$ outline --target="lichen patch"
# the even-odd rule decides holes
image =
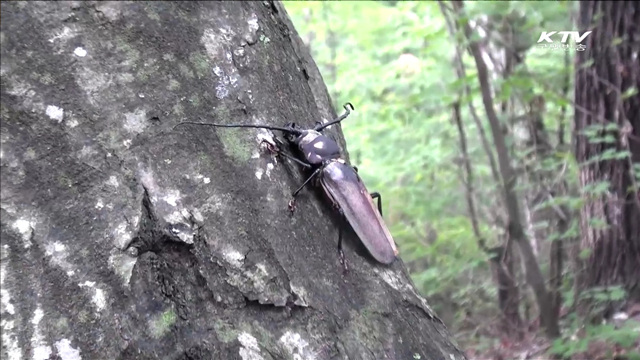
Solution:
[[[78,126],[79,124],[78,120],[73,118],[72,118],[67,121],[66,120],[66,125],[70,128],[74,128]]]
[[[32,318],[31,323],[33,326],[33,334],[31,340],[31,346],[33,350],[33,354],[32,359],[37,360],[47,360],[51,354],[52,350],[50,346],[46,344],[42,331],[39,325],[41,321],[44,316],[44,313],[40,304],[38,304]]]
[[[222,252],[222,254],[225,260],[230,264],[236,268],[240,268],[243,266],[245,257],[243,254],[229,246]]]
[[[8,360],[22,360],[22,355],[21,350],[19,346],[18,339],[16,331],[15,322],[12,320],[7,320],[4,316],[0,322],[2,329],[2,344],[4,349],[6,349],[6,353],[8,357]]]
[[[273,170],[274,166],[272,163],[268,163],[266,167],[266,171],[265,172],[268,178],[271,179],[270,174],[271,174],[271,170]]]
[[[390,286],[394,289],[398,291],[404,291],[405,287],[401,278],[394,272],[390,270],[386,269],[381,270],[377,269],[373,270]]]
[[[177,316],[173,309],[168,309],[163,312],[155,315],[149,321],[149,328],[152,334],[155,338],[159,338],[166,334],[176,322]]]
[[[119,182],[117,178],[117,177],[112,175],[112,176],[108,177],[110,178],[106,181],[106,184],[114,187],[118,187],[119,186]]]
[[[279,341],[283,346],[291,355],[294,360],[315,360],[316,358],[315,353],[307,349],[309,346],[308,342],[303,339],[299,334],[291,331],[287,331],[284,335],[280,337]]]
[[[45,254],[49,256],[52,263],[61,268],[66,272],[68,276],[73,276],[76,272],[76,270],[72,264],[67,261],[68,253],[66,246],[58,241],[54,241],[45,245]]]
[[[45,112],[47,116],[53,120],[55,120],[59,123],[63,120],[64,114],[64,110],[61,108],[54,105],[48,105],[46,108]]]
[[[177,206],[181,198],[179,190],[168,190],[167,189],[166,194],[163,198],[164,201],[168,204],[172,206]]]
[[[239,73],[233,62],[233,58],[229,49],[231,46],[231,40],[233,37],[233,32],[227,28],[222,28],[217,30],[211,29],[206,29],[203,34],[200,40],[204,46],[208,55],[216,64],[211,70],[217,78],[216,91],[216,98],[221,99],[226,98],[238,85],[240,77]]]
[[[132,275],[133,268],[138,258],[127,255],[118,249],[114,248],[110,256],[108,261],[109,265],[114,272],[119,275],[122,280],[125,287],[129,287],[129,282]]]
[[[74,55],[78,56],[79,57],[85,57],[87,55],[87,51],[85,49],[81,47],[76,47],[74,51]]]
[[[147,126],[146,115],[146,110],[138,109],[137,111],[123,114],[125,117],[123,125],[124,129],[132,133],[142,133]]]
[[[59,357],[63,360],[81,360],[80,351],[76,349],[71,345],[71,341],[67,339],[61,339],[54,344],[57,350]]]
[[[11,315],[15,315],[15,308],[11,301],[11,295],[5,284],[6,277],[7,271],[7,260],[5,257],[5,253],[8,258],[8,253],[9,249],[7,245],[3,245],[3,257],[2,262],[0,266],[0,294],[1,312]]]
[[[31,220],[23,218],[21,218],[13,223],[12,227],[21,234],[23,242],[25,248],[29,248],[32,244],[31,238],[34,230],[35,222]]]
[[[114,229],[111,232],[111,236],[113,237],[116,247],[122,249],[126,247],[130,242],[133,238],[134,232],[134,227],[127,222],[122,222],[112,228]]]
[[[65,40],[75,36],[75,32],[70,28],[65,26],[62,30],[58,31],[54,36],[48,39],[48,42],[53,43],[57,40]]]
[[[239,354],[243,360],[263,360],[256,338],[247,332],[243,332],[238,336],[238,340],[242,346],[239,351]]]
[[[290,284],[292,294],[293,294],[297,297],[295,301],[294,302],[295,305],[306,307],[308,306],[307,299],[306,301],[307,294],[306,290],[302,287],[297,286],[293,284]]]
[[[95,282],[91,281],[86,281],[77,285],[81,287],[88,288],[91,293],[92,291],[92,296],[91,301],[96,307],[98,311],[103,311],[106,306],[106,301],[105,292],[101,289],[97,287]]]

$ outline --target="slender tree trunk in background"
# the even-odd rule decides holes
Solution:
[[[498,306],[502,313],[502,330],[504,334],[515,335],[514,338],[520,338],[523,334],[522,321],[519,311],[519,291],[513,275],[513,269],[512,248],[507,245],[492,248],[488,248],[480,232],[475,207],[473,181],[473,173],[467,149],[467,143],[465,130],[461,119],[460,108],[460,103],[457,102],[452,105],[453,111],[453,115],[458,131],[463,161],[464,184],[466,187],[466,197],[473,230],[478,242],[479,247],[488,255],[492,271],[494,281],[498,290]]]
[[[2,359],[342,359],[464,359],[445,328],[414,288],[400,258],[390,267],[373,262],[352,235],[345,238],[345,252],[351,271],[344,275],[337,256],[337,222],[329,205],[311,189],[302,193],[293,218],[286,207],[292,190],[305,179],[298,165],[259,151],[259,141],[270,133],[251,129],[220,129],[187,125],[173,129],[183,119],[233,123],[281,125],[292,120],[306,127],[335,116],[325,85],[280,2],[1,2],[1,173]],[[341,139],[338,126],[328,132]]]
[[[499,276],[501,287],[501,304],[504,308],[505,317],[505,330],[514,338],[519,340],[523,338],[525,330],[523,326],[524,322],[519,315],[519,310],[522,303],[536,301],[528,296],[522,299],[518,285],[522,280],[521,268],[515,266],[518,262],[519,258],[510,235],[509,227],[513,224],[507,222],[504,232],[508,234],[506,242],[500,248],[499,258],[494,259],[494,268]],[[503,82],[508,82],[517,66],[524,61],[526,51],[522,52],[518,50],[517,39],[522,37],[517,12],[513,11],[510,13],[490,16],[486,25],[493,28],[487,36],[486,43],[493,43],[493,49],[484,48],[485,52],[497,54],[490,57],[499,63],[499,72]],[[505,122],[501,124],[502,134],[505,138],[513,133],[516,122],[515,106],[517,98],[513,95],[504,99],[500,105],[501,119],[508,119],[509,125]],[[535,237],[526,239],[532,246],[536,255],[537,244]],[[511,141],[510,156],[515,156],[516,141]],[[491,36],[501,41],[492,41]],[[500,180],[498,184],[505,182]]]
[[[466,197],[472,226],[480,248],[488,255],[495,285],[498,290],[498,306],[502,313],[502,330],[506,333],[511,334],[515,332],[520,336],[523,322],[519,310],[519,291],[513,273],[514,263],[512,253],[513,249],[508,241],[503,245],[492,248],[488,247],[479,229],[477,212],[474,199],[475,195],[473,179],[473,172],[467,148],[466,132],[461,117],[460,101],[453,104],[453,115],[458,131],[463,159],[463,169],[466,179],[465,184],[467,191]],[[466,79],[466,73],[462,57],[461,40],[456,36],[459,31],[456,21],[451,19],[451,15],[440,0],[439,5],[447,26],[451,39],[456,43],[454,61],[457,77],[461,80]],[[480,120],[471,101],[469,101],[469,110],[479,131],[479,135],[488,158],[489,164],[496,183],[501,182],[495,162],[492,149],[487,138]],[[468,84],[464,84],[464,95],[468,98],[471,92]]]
[[[637,93],[640,86],[640,62],[638,55],[640,48],[640,3],[632,1],[582,1],[580,5],[579,24],[580,32],[593,31],[583,42],[587,50],[577,52],[575,90],[576,104],[585,109],[575,111],[575,152],[580,165],[580,185],[585,188],[604,181],[608,182],[607,192],[589,196],[581,211],[581,248],[590,250],[590,255],[585,262],[580,287],[586,289],[596,286],[623,285],[633,299],[640,299],[640,195],[632,166],[640,165],[640,97]],[[592,141],[582,132],[594,126],[612,126],[597,132],[599,137],[611,136],[612,142]],[[627,156],[603,159],[602,155],[611,152],[627,152]],[[622,96],[634,86],[637,94],[631,96]]]
[[[568,253],[567,248],[573,250],[577,248],[577,241],[576,237],[567,238],[566,234],[570,227],[571,223],[576,216],[575,212],[570,210],[567,206],[562,205],[555,209],[557,222],[557,232],[566,236],[552,240],[549,256],[549,271],[550,293],[553,311],[556,316],[560,316],[560,312],[563,300],[562,295],[563,273],[565,264],[564,260]],[[557,142],[556,151],[563,153],[568,151],[565,139],[565,133],[566,123],[569,121],[567,117],[567,105],[563,103],[558,121]],[[553,195],[557,197],[568,196],[570,195],[569,187],[567,181],[554,174],[553,179],[559,179],[551,183]],[[563,80],[562,95],[563,98],[568,98],[570,83],[570,72],[571,60],[569,52],[565,52],[564,59],[565,76]],[[561,173],[565,171],[558,166],[557,173]]]
[[[476,125],[483,148],[487,156],[493,178],[496,183],[500,182],[499,172],[496,163],[493,149],[487,136],[480,118],[471,99],[471,90],[469,85],[465,82],[464,87],[464,95],[469,98],[468,105],[469,111],[475,124]],[[442,1],[439,1],[440,8],[447,25],[447,28],[452,41],[456,43],[454,60],[457,77],[460,79],[466,79],[466,71],[462,57],[462,51],[460,43],[464,37],[460,38],[457,35],[459,30],[455,20],[451,19],[449,12],[444,6]]]
[[[512,167],[508,149],[506,143],[494,105],[487,67],[482,56],[482,51],[477,41],[469,41],[469,48],[476,62],[484,107],[489,121],[498,157],[498,162],[501,175],[503,195],[509,217],[509,223],[508,227],[510,239],[518,244],[524,264],[526,280],[534,292],[539,311],[541,322],[549,338],[554,338],[559,335],[558,318],[553,316],[550,297],[546,287],[544,278],[530,243],[526,237],[521,220],[521,213],[517,194],[515,190],[516,175]],[[462,19],[463,2],[453,0],[452,4],[458,15]],[[466,19],[463,24],[466,39],[472,39],[472,30]]]
[[[514,250],[509,240],[507,240],[504,245],[494,247],[486,250],[490,256],[492,274],[498,287],[498,305],[503,315],[502,322],[502,331],[510,337],[514,339],[520,339],[524,336],[523,320],[520,314],[520,294],[514,274],[514,264],[515,262],[513,258]]]
[[[526,173],[532,189],[533,197],[527,205],[530,209],[532,232],[540,249],[538,258],[549,258],[549,292],[553,317],[558,317],[562,301],[562,287],[564,247],[563,243],[564,239],[555,237],[550,243],[547,239],[566,233],[571,219],[568,210],[563,206],[553,204],[539,207],[541,204],[566,195],[566,184],[558,174],[562,172],[561,165],[556,168],[550,169],[540,166],[544,161],[549,159],[557,152],[567,151],[561,138],[556,148],[553,148],[550,135],[546,129],[544,119],[547,115],[544,96],[537,96],[530,102],[528,113],[525,117],[529,128],[529,137],[525,148],[530,151],[526,162],[535,166],[527,166]],[[544,222],[547,226],[538,226]],[[564,121],[563,116],[560,121]]]
[[[479,228],[479,223],[476,212],[474,194],[473,170],[470,162],[467,145],[466,133],[461,119],[460,102],[456,101],[452,106],[454,121],[458,130],[461,156],[462,156],[462,174],[463,184],[466,189],[465,199],[466,198],[469,215],[472,224],[472,228],[478,242],[482,245],[484,241]]]

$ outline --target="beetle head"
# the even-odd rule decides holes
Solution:
[[[289,129],[290,131],[285,132],[284,136],[287,141],[291,143],[296,143],[296,140],[301,136],[302,132],[297,126],[297,124],[293,122],[288,122],[290,123],[285,124],[285,128]]]

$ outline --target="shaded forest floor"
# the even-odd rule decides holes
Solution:
[[[469,360],[510,360],[514,359],[531,360],[567,359],[576,360],[640,360],[640,302],[628,306],[626,311],[616,313],[611,321],[593,327],[583,326],[572,331],[566,331],[562,338],[552,341],[545,338],[538,329],[526,332],[521,340],[515,340],[508,336],[499,336],[490,340],[485,338],[475,345],[467,346],[465,352]],[[615,331],[628,328],[627,332]],[[602,327],[610,329],[610,331],[602,331]],[[599,331],[590,330],[599,327]],[[557,354],[562,351],[562,355]]]

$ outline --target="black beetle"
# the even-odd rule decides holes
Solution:
[[[394,261],[398,253],[395,243],[389,231],[382,218],[381,197],[378,193],[369,193],[361,179],[357,173],[357,169],[347,164],[340,152],[340,148],[334,140],[322,134],[322,130],[345,119],[354,108],[350,102],[344,105],[345,112],[337,118],[325,124],[318,122],[313,129],[299,129],[295,123],[289,123],[282,127],[262,125],[225,124],[191,122],[182,122],[176,125],[191,124],[233,128],[257,128],[282,131],[289,143],[296,145],[300,152],[302,160],[279,149],[276,144],[267,143],[271,151],[289,158],[313,172],[302,185],[292,193],[293,199],[288,203],[292,212],[295,206],[295,198],[304,187],[317,176],[324,191],[334,206],[352,227],[372,256],[380,263],[389,264]],[[342,229],[339,229],[339,237],[338,246],[341,262],[346,267],[342,246]],[[378,201],[377,210],[373,202],[376,197]]]

